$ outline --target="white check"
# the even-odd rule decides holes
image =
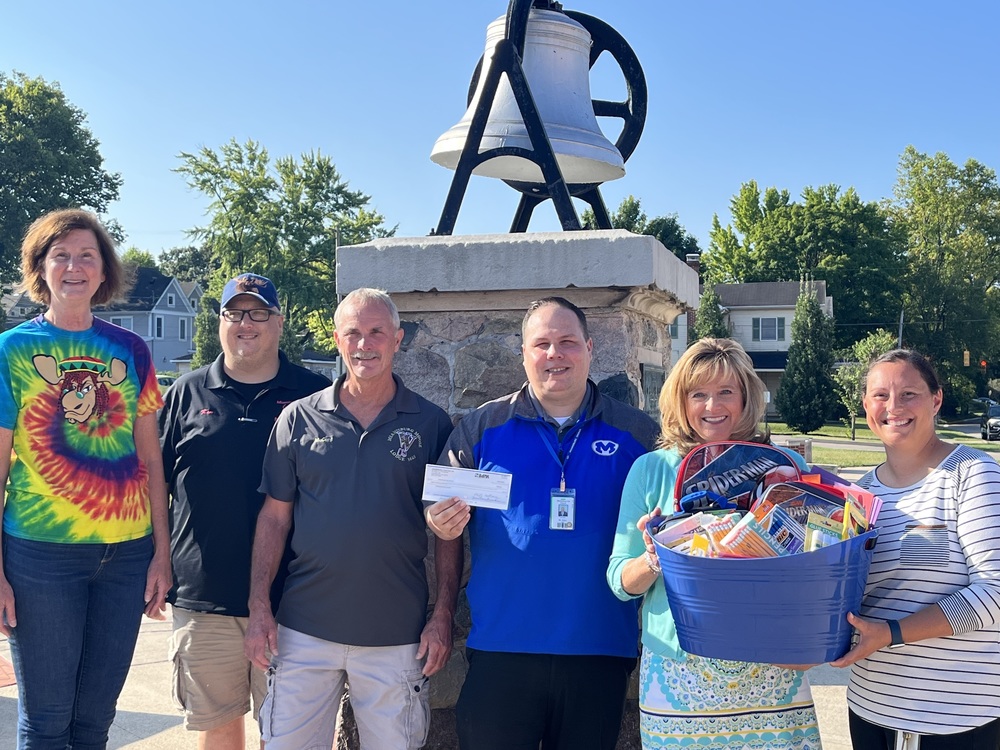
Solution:
[[[509,506],[512,474],[434,465],[426,465],[422,498],[423,502],[436,502],[453,497],[459,497],[471,506],[506,510]]]

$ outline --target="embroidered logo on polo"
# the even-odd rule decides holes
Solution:
[[[619,450],[619,444],[613,441],[607,440],[597,440],[592,443],[593,452],[598,456],[607,457],[613,456]]]
[[[422,445],[422,439],[418,432],[410,428],[398,428],[391,433],[388,437],[390,444],[398,443],[399,447],[390,451],[391,455],[401,461],[411,461],[415,459],[417,455],[411,455],[410,450],[419,449]]]

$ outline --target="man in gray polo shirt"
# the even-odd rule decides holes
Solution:
[[[287,407],[277,419],[264,460],[261,489],[267,496],[258,520],[253,556],[246,655],[269,674],[268,694],[260,713],[261,732],[269,750],[293,750],[330,746],[345,680],[350,682],[352,703],[363,749],[422,747],[430,718],[426,678],[443,667],[450,655],[452,623],[462,554],[461,541],[436,542],[437,601],[429,621],[426,616],[428,593],[423,561],[427,551],[421,494],[425,464],[436,462],[452,429],[446,412],[406,388],[392,372],[392,359],[402,339],[397,309],[387,294],[378,290],[360,289],[349,294],[335,311],[336,341],[347,371],[334,385]],[[294,556],[276,618],[271,615],[269,591],[293,517],[292,545]]]

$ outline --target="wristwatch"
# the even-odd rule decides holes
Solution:
[[[890,648],[899,648],[906,645],[901,632],[900,624],[898,620],[886,620],[887,624],[890,630],[891,638]]]

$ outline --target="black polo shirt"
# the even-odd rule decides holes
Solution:
[[[171,497],[171,543],[174,583],[168,600],[184,609],[234,616],[247,616],[252,545],[257,517],[265,496],[258,491],[262,462],[270,432],[279,414],[288,404],[330,385],[328,378],[291,363],[281,353],[277,377],[255,389],[244,384],[235,384],[224,372],[222,355],[210,365],[180,377],[167,392],[159,420],[164,470]],[[284,565],[275,586],[279,594],[284,575]]]
[[[265,456],[261,490],[281,501],[294,502],[293,558],[277,618],[280,624],[323,640],[358,646],[386,646],[416,643],[425,624],[428,595],[424,561],[427,551],[427,533],[421,499],[425,466],[437,460],[452,430],[451,420],[443,410],[405,387],[397,376],[395,397],[365,430],[338,399],[342,378],[333,386],[295,403],[279,417]]]

